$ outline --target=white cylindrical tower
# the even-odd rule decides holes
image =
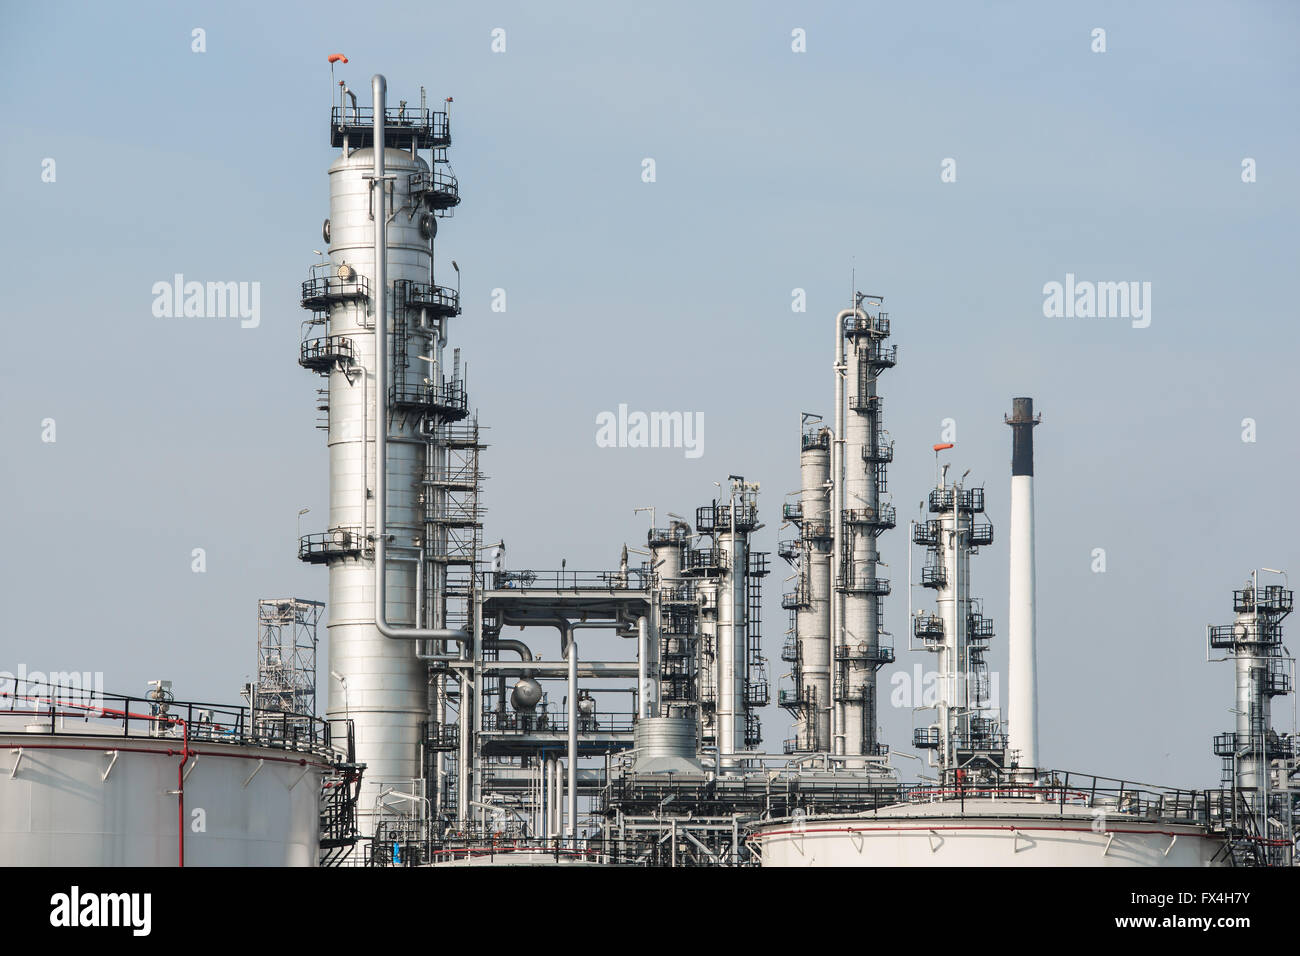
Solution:
[[[1256,610],[1237,613],[1235,630],[1247,637],[1236,645],[1234,656],[1235,717],[1236,765],[1236,779],[1238,788],[1245,791],[1256,791],[1264,785],[1264,773],[1267,766],[1264,756],[1267,731],[1271,729],[1271,697],[1268,687],[1271,673],[1268,644],[1261,640]]]
[[[430,530],[437,513],[436,492],[427,492],[429,473],[437,468],[439,426],[466,416],[466,401],[458,374],[445,375],[443,357],[447,320],[459,312],[456,291],[433,284],[433,240],[437,213],[458,203],[454,178],[430,169],[442,162],[449,139],[446,113],[383,106],[383,77],[375,77],[376,105],[370,110],[336,105],[332,117],[332,142],[341,152],[330,167],[330,211],[323,230],[330,261],[317,265],[303,288],[302,306],[312,312],[306,331],[324,326],[324,334],[303,341],[299,362],[329,378],[320,409],[326,413],[330,468],[329,530],[302,538],[300,557],[329,567],[329,718],[354,722],[357,761],[366,765],[358,806],[361,834],[371,836],[377,797],[383,787],[419,793],[422,779],[421,744],[429,714],[428,672],[413,639],[394,639],[382,630],[440,623],[445,569],[430,561],[439,544]],[[386,604],[376,607],[376,526],[385,529]],[[384,316],[386,364],[378,351],[376,316]],[[380,422],[385,427],[386,453],[382,462],[377,457]],[[429,163],[418,154],[429,148]],[[383,489],[376,476],[387,473]]]
[[[884,502],[886,466],[893,453],[884,431],[881,400],[877,392],[877,376],[896,363],[896,348],[884,345],[891,327],[877,297],[859,296],[857,306],[842,319],[846,346],[849,414],[844,425],[840,563],[835,586],[844,601],[839,633],[832,637],[836,671],[832,691],[841,716],[836,722],[844,754],[875,756],[878,750],[876,726],[876,675],[879,667],[893,660],[892,647],[883,641],[883,598],[890,593],[889,581],[878,576],[877,536],[895,525],[894,508]]]
[[[373,554],[368,548],[330,561],[329,614],[329,667],[346,681],[331,680],[327,716],[354,720],[359,761],[367,764],[360,808],[368,811],[378,786],[421,776],[417,760],[420,728],[427,712],[426,670],[409,643],[387,639],[376,628]],[[346,337],[353,342],[354,362],[331,370],[329,394],[330,528],[373,529],[374,442],[366,426],[375,419],[375,402],[387,398],[375,395],[373,316],[370,298],[340,302],[329,311],[329,334]],[[420,420],[407,417],[391,422],[387,466],[387,530],[392,536],[388,577],[388,620],[401,626],[415,626],[417,540],[422,532],[422,510],[419,500],[426,444],[418,429]],[[374,296],[373,222],[370,216],[370,174],[374,164],[373,149],[363,148],[339,157],[331,167],[330,260],[336,275],[345,268],[369,279]],[[404,215],[389,223],[389,273],[394,280],[429,281],[430,244]],[[423,161],[397,149],[387,149],[385,160],[393,173],[394,207],[408,203],[405,188],[410,174],[429,169]],[[419,355],[419,336],[410,336],[409,349]],[[401,357],[404,363],[422,364],[410,354]]]
[[[938,752],[937,765],[946,771],[959,768],[988,770],[1002,767],[1005,760],[1005,743],[984,656],[993,633],[993,621],[982,613],[980,601],[972,596],[970,558],[980,547],[993,543],[993,525],[980,517],[984,511],[984,490],[947,482],[947,464],[937,485],[928,496],[929,520],[915,524],[912,541],[928,548],[920,584],[935,591],[936,612],[932,614],[920,613],[912,620],[913,633],[924,649],[937,654],[933,704],[937,715],[933,724],[915,729],[913,745]],[[916,688],[917,695],[929,698],[925,687]],[[937,452],[953,446],[943,443],[934,447]]]
[[[698,672],[696,638],[697,607],[694,584],[683,576],[683,560],[690,546],[691,528],[685,521],[674,520],[668,528],[651,528],[647,538],[654,584],[657,619],[656,633],[658,642],[655,673],[658,683],[657,712],[650,716],[681,716],[689,710],[694,717],[698,704],[696,677]]]
[[[698,603],[698,638],[696,644],[696,694],[699,701],[701,743],[717,745],[718,739],[717,703],[718,699],[717,684],[718,663],[717,656],[718,614],[720,579],[716,576],[717,550],[711,549],[694,549],[690,552],[691,570],[699,573],[699,579],[695,586],[696,599]]]
[[[699,684],[702,742],[715,744],[721,753],[734,755],[760,743],[759,722],[754,708],[767,705],[768,691],[758,618],[761,599],[760,579],[767,573],[766,553],[750,552],[749,536],[757,526],[757,485],[732,475],[729,503],[714,501],[696,510],[696,531],[712,539],[712,547],[687,551],[683,575],[696,580],[699,618]],[[742,761],[732,758],[723,760],[723,766],[734,767]]]
[[[968,648],[966,620],[969,602],[970,556],[969,550],[971,515],[960,507],[961,497],[959,489],[955,486],[946,490],[946,500],[951,502],[951,508],[940,512],[939,523],[942,548],[939,552],[943,573],[941,582],[936,588],[936,610],[943,624],[944,639],[938,648],[937,662],[939,697],[938,701],[940,726],[944,728],[947,741],[942,752],[949,754],[951,741],[962,732],[962,718],[968,711]]]
[[[1034,416],[1032,397],[1014,398],[1012,414],[1004,420],[1013,428],[1013,443],[1009,547],[1009,578],[1008,645],[1009,649],[1008,748],[1022,768],[1039,767],[1038,737],[1035,581],[1033,430],[1040,420]]]
[[[830,431],[823,427],[804,434],[801,439],[800,550],[800,585],[796,615],[800,711],[798,717],[801,726],[796,735],[798,750],[830,751],[831,665],[832,655],[830,627],[831,571],[831,537],[829,485],[830,469]]]
[[[717,545],[725,571],[719,582],[716,639],[717,663],[717,743],[721,753],[735,753],[745,748],[744,733],[743,697],[745,670],[745,628],[746,624],[745,571],[748,559],[746,534],[739,530],[733,532],[725,522],[719,529]]]
[[[655,630],[658,647],[655,675],[658,680],[658,711],[652,717],[678,717],[687,713],[698,719],[699,696],[696,681],[699,669],[697,653],[697,624],[699,608],[695,601],[694,583],[682,576],[682,565],[690,547],[690,524],[676,518],[668,528],[651,528],[645,542],[650,547],[650,567],[654,577],[655,607],[658,620]]]
[[[1291,756],[1291,743],[1272,730],[1271,703],[1273,697],[1290,694],[1293,690],[1291,664],[1282,644],[1282,621],[1293,609],[1293,591],[1274,585],[1259,587],[1256,571],[1248,587],[1234,591],[1234,624],[1210,628],[1210,646],[1226,651],[1234,663],[1235,722],[1234,731],[1215,737],[1215,752],[1225,758],[1225,778],[1233,778],[1237,790],[1247,794],[1247,798],[1257,809],[1268,802],[1264,795],[1271,785],[1269,769],[1271,760]]]

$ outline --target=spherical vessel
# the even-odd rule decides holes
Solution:
[[[542,690],[540,684],[533,678],[524,677],[516,682],[511,692],[511,705],[517,712],[531,712],[541,700]]]

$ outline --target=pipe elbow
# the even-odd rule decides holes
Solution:
[[[517,653],[523,661],[531,662],[535,659],[530,648],[521,641],[510,639],[493,639],[484,641],[484,647],[488,649],[507,650]]]

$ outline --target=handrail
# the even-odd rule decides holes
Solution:
[[[160,700],[94,691],[86,700],[83,689],[6,677],[4,685],[14,684],[13,689],[0,691],[0,715],[26,716],[50,721],[48,729],[39,731],[52,736],[85,734],[67,723],[71,719],[86,725],[95,720],[96,736],[128,738],[175,736],[180,728],[187,727],[189,741],[258,746],[323,756],[337,754],[333,739],[341,733],[344,747],[352,736],[347,721],[228,705],[192,701]],[[121,725],[121,734],[106,734],[102,731]],[[36,733],[30,724],[23,731]]]

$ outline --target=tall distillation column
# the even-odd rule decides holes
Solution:
[[[896,364],[897,347],[884,344],[890,333],[889,315],[881,310],[882,298],[857,294],[855,309],[841,313],[845,350],[849,413],[845,421],[841,459],[843,490],[842,496],[840,565],[836,572],[835,590],[842,596],[843,613],[834,640],[835,675],[832,688],[836,707],[835,750],[851,756],[878,754],[876,671],[893,660],[893,651],[883,627],[883,598],[890,593],[889,581],[878,576],[879,555],[876,541],[882,532],[895,526],[895,509],[881,499],[887,490],[886,469],[894,450],[884,429],[881,397],[877,393],[878,375]]]
[[[768,573],[766,553],[750,551],[749,536],[757,527],[757,483],[746,483],[742,477],[731,476],[731,495],[728,503],[715,502],[697,509],[696,530],[712,538],[712,547],[688,551],[685,573],[698,579],[697,591],[700,611],[700,691],[702,718],[702,740],[713,743],[722,754],[735,754],[754,747],[761,741],[760,722],[755,709],[768,703],[766,663],[761,650],[761,577]],[[724,765],[733,766],[739,761],[725,760]]]
[[[1008,703],[1008,747],[1023,768],[1035,768],[1039,765],[1037,695],[1035,540],[1034,525],[1034,471],[1033,428],[1041,422],[1041,416],[1035,417],[1032,397],[1013,398],[1013,413],[1004,420],[1013,430],[1013,443],[1009,548],[1009,599],[1008,622],[1009,674]]]
[[[651,572],[657,597],[659,647],[658,651],[659,713],[651,716],[695,716],[698,708],[698,655],[696,633],[698,611],[694,582],[682,575],[683,564],[690,547],[691,527],[685,521],[674,519],[667,528],[652,528],[648,533]]]
[[[416,641],[385,638],[377,624],[374,550],[376,519],[376,423],[380,409],[387,423],[386,486],[386,619],[392,627],[412,628],[422,623],[419,589],[435,596],[426,606],[439,609],[440,580],[421,581],[430,542],[423,485],[430,460],[436,459],[439,427],[467,416],[467,404],[458,371],[447,377],[443,357],[448,320],[459,312],[457,292],[434,283],[433,239],[438,218],[458,204],[456,181],[446,170],[445,150],[450,142],[448,115],[425,107],[388,109],[357,109],[355,95],[340,83],[340,99],[331,112],[331,144],[341,151],[330,167],[330,212],[322,233],[330,254],[303,285],[302,305],[313,314],[305,325],[299,363],[329,377],[320,408],[326,412],[330,468],[330,529],[300,539],[300,558],[329,567],[329,718],[350,718],[355,726],[357,760],[367,766],[359,806],[363,834],[369,836],[381,788],[387,784],[407,793],[423,778],[420,756],[421,730],[428,718],[428,666],[416,656]],[[388,364],[379,375],[375,318],[386,315]],[[375,140],[382,135],[384,178],[377,182]],[[382,103],[383,80],[375,78],[376,98]],[[376,252],[383,242],[385,281]]]
[[[830,476],[831,432],[823,424],[815,424],[801,431],[801,486],[798,503],[784,507],[784,517],[799,528],[799,539],[781,544],[781,553],[795,568],[795,588],[783,595],[782,605],[792,612],[792,632],[782,656],[794,665],[794,693],[781,695],[781,705],[791,712],[795,722],[795,737],[791,749],[797,752],[830,752],[832,651],[830,628],[831,564]]]
[[[1223,780],[1244,807],[1245,829],[1254,836],[1251,846],[1256,862],[1289,863],[1279,851],[1291,845],[1295,798],[1289,788],[1290,772],[1272,773],[1274,766],[1295,768],[1296,740],[1288,735],[1278,735],[1271,725],[1272,698],[1293,693],[1293,660],[1285,654],[1281,622],[1293,609],[1294,591],[1274,584],[1260,588],[1256,571],[1248,587],[1234,591],[1235,623],[1209,628],[1210,646],[1223,651],[1235,664],[1235,731],[1215,736],[1214,752],[1223,758]]]
[[[938,752],[937,765],[946,771],[999,767],[1005,762],[1005,740],[996,711],[996,695],[990,685],[985,654],[994,631],[992,619],[983,615],[980,601],[971,595],[970,559],[979,547],[993,543],[993,526],[981,517],[984,511],[984,490],[946,482],[947,464],[937,485],[929,494],[928,509],[933,517],[913,524],[913,542],[927,548],[927,559],[921,570],[921,585],[935,590],[936,613],[918,612],[910,626],[925,650],[936,653],[935,698],[936,722],[914,730],[913,746]]]

